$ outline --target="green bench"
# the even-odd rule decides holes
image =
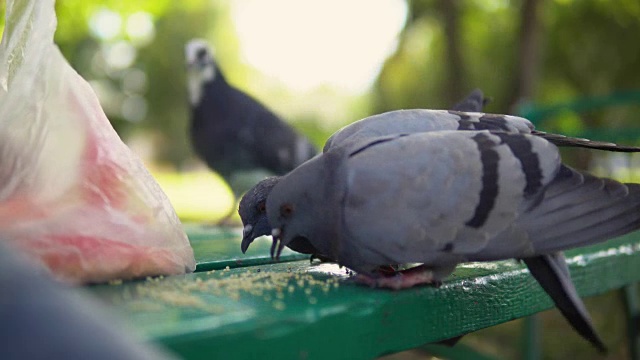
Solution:
[[[273,263],[269,256],[270,241],[257,240],[246,256],[240,253],[240,232],[187,225],[187,232],[194,248],[198,265],[195,274],[87,287],[89,291],[115,308],[145,339],[164,345],[186,359],[240,359],[263,358],[300,359],[336,358],[367,359],[440,341],[543,311],[554,305],[523,266],[515,261],[461,265],[441,287],[422,287],[399,291],[390,291],[365,287],[351,282],[349,271],[334,264],[310,263],[308,256],[289,252],[283,253],[280,263]],[[638,341],[637,330],[638,306],[634,284],[640,280],[640,234],[632,234],[599,245],[568,252],[567,256],[573,278],[580,295],[591,296],[626,287],[630,331],[632,336],[631,353],[637,357]],[[428,350],[446,357],[466,357],[456,353],[456,347],[430,346]]]
[[[240,253],[241,232],[187,225],[186,229],[194,249],[198,265],[195,274],[89,287],[89,291],[113,306],[145,339],[162,344],[187,359],[240,359],[263,358],[302,359],[365,359],[420,347],[439,357],[463,359],[487,359],[477,352],[458,345],[452,348],[440,345],[427,345],[520,318],[526,318],[524,359],[540,359],[537,341],[540,329],[532,315],[553,307],[553,303],[531,276],[523,265],[515,261],[463,265],[439,288],[423,287],[394,292],[364,287],[353,283],[348,272],[333,264],[310,263],[308,256],[285,250],[278,264],[269,259],[269,241],[257,240],[246,255]],[[581,296],[586,297],[618,290],[623,294],[629,342],[628,352],[631,358],[640,360],[640,304],[637,284],[640,280],[640,231],[596,246],[566,252],[573,280]],[[599,97],[583,98],[570,102],[543,107],[530,104],[520,109],[519,113],[538,123],[562,111],[581,111],[640,102],[640,91],[629,91]],[[596,133],[572,134],[601,140],[626,141],[638,139],[638,131],[597,129]],[[578,338],[577,332],[569,335]]]

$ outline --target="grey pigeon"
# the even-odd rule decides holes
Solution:
[[[243,225],[243,238],[241,244],[241,249],[244,254],[252,242],[258,237],[271,234],[272,229],[269,225],[266,213],[266,207],[265,205],[267,197],[272,188],[277,184],[279,177],[275,176],[261,181],[244,194],[240,202],[238,212],[241,218]],[[481,90],[475,88],[468,96],[452,107],[454,111],[481,112],[483,107],[488,101]],[[307,242],[300,241],[291,243],[287,246],[297,252],[308,254],[321,255]],[[325,150],[331,146],[328,142],[329,145],[325,146]]]
[[[604,350],[574,289],[560,251],[601,241],[633,231],[640,227],[640,185],[623,184],[577,171],[561,164],[557,147],[541,136],[532,135],[533,127],[526,119],[509,116],[422,110],[409,110],[384,114],[362,120],[336,133],[328,142],[324,154],[304,164],[280,180],[267,198],[267,213],[273,229],[275,256],[291,241],[307,241],[321,253],[358,272],[361,280],[379,286],[400,288],[419,283],[438,281],[450,274],[458,263],[470,261],[488,261],[511,258],[521,258],[575,328],[599,349]],[[423,263],[421,267],[393,277],[385,277],[376,271],[381,265]],[[457,116],[458,129],[424,132],[427,127],[418,118],[433,117],[445,128],[451,128],[449,115]],[[401,122],[410,130],[403,134],[389,134],[388,127],[395,127]],[[592,144],[584,139],[577,139],[572,145]],[[489,127],[482,119],[500,130],[476,130]],[[605,148],[616,149],[615,145],[607,143]]]
[[[537,131],[528,120],[513,116],[482,114],[473,114],[453,111],[410,110],[391,112],[370,117],[345,127],[332,136],[325,145],[324,151],[349,142],[356,142],[360,139],[390,134],[446,130],[473,130],[482,129],[512,133],[532,134],[544,138],[560,146],[570,146],[615,151],[640,151],[638,147],[621,146],[616,144],[569,137]],[[523,259],[533,275],[553,300],[570,323],[580,334],[602,350],[604,346],[591,325],[591,321],[572,283],[562,253],[549,254]],[[245,228],[241,247],[244,253],[255,237],[270,234],[271,228],[266,217],[265,202],[270,191],[278,182],[279,177],[273,177],[259,183],[242,198],[239,211]],[[487,102],[481,91],[476,89],[462,101],[451,108],[458,111],[477,110]],[[297,238],[286,246],[297,252],[314,254],[325,259],[329,259],[328,255],[323,255],[308,241],[302,238]]]
[[[283,175],[315,155],[318,151],[308,140],[270,110],[252,97],[228,83],[216,62],[206,40],[194,39],[185,46],[189,96],[191,108],[191,118],[190,135],[192,144],[197,155],[228,182],[237,199],[258,181],[269,175]]]
[[[333,136],[327,143],[324,150],[328,150],[333,146],[344,143],[352,137],[359,138],[386,134],[395,131],[437,131],[443,129],[472,130],[477,128],[518,133],[530,133],[547,138],[558,145],[578,146],[617,151],[640,151],[638,147],[625,147],[610,143],[595,142],[585,139],[577,139],[554,134],[548,134],[534,130],[532,124],[524,119],[516,117],[503,117],[492,115],[486,115],[454,113],[459,117],[453,120],[446,115],[435,119],[422,116],[429,112],[419,111],[410,111],[410,117],[401,117],[408,112],[393,112],[365,119],[355,125],[349,125]],[[587,312],[572,283],[564,258],[561,253],[550,254],[523,259],[531,273],[535,277],[576,331],[596,346],[599,350],[604,350],[604,345],[595,332]],[[266,200],[271,190],[279,182],[279,177],[272,177],[262,181],[244,195],[240,203],[239,211],[244,227],[241,249],[244,253],[255,238],[270,234],[272,230],[266,215]],[[460,102],[451,108],[457,111],[480,111],[488,101],[480,90],[476,89]],[[296,238],[286,246],[295,251],[308,254],[326,260],[331,258],[321,254],[307,239]],[[410,118],[418,117],[418,130]]]

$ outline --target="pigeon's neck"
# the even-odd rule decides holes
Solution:
[[[308,163],[318,163],[322,165],[315,168],[319,171],[315,174],[309,172],[315,179],[315,181],[320,181],[320,185],[314,194],[317,198],[317,203],[316,210],[319,212],[315,214],[316,221],[312,222],[317,226],[313,232],[316,236],[312,244],[324,254],[336,260],[341,260],[343,249],[342,239],[346,234],[347,229],[344,226],[344,210],[346,195],[346,177],[344,163],[346,152],[342,149],[335,149],[337,150],[328,152],[319,157],[304,164],[301,167]],[[311,178],[306,180],[313,183]]]
[[[216,79],[222,79],[221,74],[218,74],[214,66],[209,66],[199,72],[193,72],[189,73],[187,81],[188,83],[189,99],[192,106],[197,106],[202,100],[203,95],[206,87],[216,81]]]

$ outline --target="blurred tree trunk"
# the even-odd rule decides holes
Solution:
[[[542,5],[544,0],[524,0],[522,6],[520,16],[520,31],[518,39],[518,56],[515,76],[511,87],[508,109],[513,114],[518,103],[531,98],[535,89],[537,79],[539,64],[541,29],[539,18]]]
[[[444,86],[445,100],[448,104],[455,104],[465,95],[464,88],[464,68],[460,49],[459,28],[459,0],[440,0],[439,5],[444,21],[444,31],[446,42],[446,55],[445,57],[447,73],[446,82]]]

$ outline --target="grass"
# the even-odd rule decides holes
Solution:
[[[229,187],[220,176],[215,173],[208,171],[187,172],[181,173],[176,172],[154,171],[152,174],[170,200],[175,210],[181,221],[186,222],[200,222],[209,223],[216,222],[224,218],[231,210],[236,208],[236,201]]]

